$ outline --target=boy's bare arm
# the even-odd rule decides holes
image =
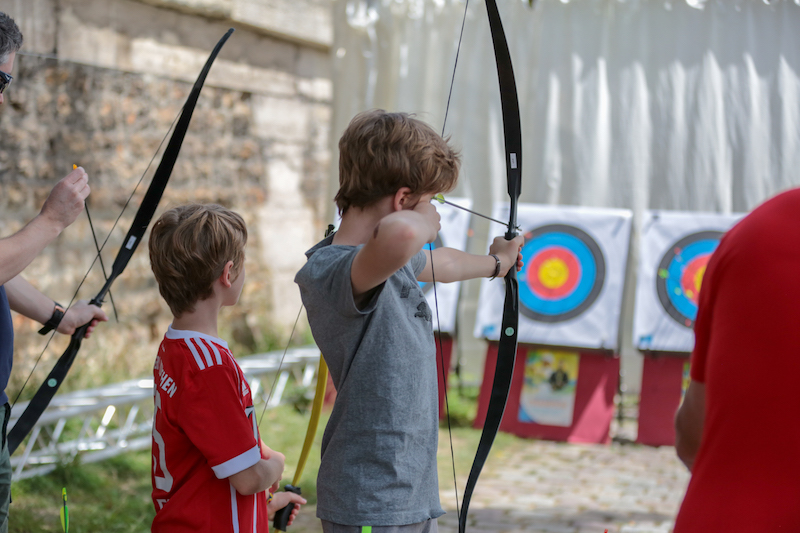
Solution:
[[[234,487],[240,494],[245,495],[257,494],[266,490],[280,481],[284,469],[285,457],[279,452],[271,451],[270,457],[263,459],[254,465],[236,474],[231,475],[228,479]]]
[[[493,275],[497,266],[495,258],[490,255],[479,255],[471,254],[450,248],[438,248],[431,252],[426,250],[428,260],[424,269],[417,278],[422,282],[432,282],[435,275],[435,280],[447,283],[483,277],[489,277]],[[500,270],[496,277],[504,277],[514,264],[520,269],[522,264],[519,252],[524,241],[523,237],[519,236],[509,242],[502,237],[496,237],[490,248],[490,253],[497,255],[501,262]]]
[[[431,203],[420,201],[415,208],[394,212],[381,219],[374,229],[372,235],[354,259],[351,269],[351,280],[354,298],[360,296],[381,284],[401,268],[417,253],[422,249],[423,245],[434,240],[440,228],[440,217]]]

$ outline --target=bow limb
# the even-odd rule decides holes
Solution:
[[[459,520],[459,533],[465,533],[469,505],[477,481],[490,451],[501,422],[508,398],[516,358],[519,309],[518,281],[514,264],[505,277],[505,298],[495,374],[486,416],[477,452],[466,485]],[[487,9],[497,68],[503,120],[508,193],[510,198],[508,230],[505,235],[507,241],[517,237],[517,205],[521,190],[521,124],[515,79],[507,42],[495,0],[486,0]]]
[[[105,296],[114,281],[124,270],[146,231],[162,196],[180,152],[181,146],[189,126],[195,106],[208,73],[220,50],[234,30],[230,29],[216,45],[199,75],[184,105],[179,119],[153,178],[113,264],[111,273],[102,288],[90,303],[101,307]],[[32,429],[47,407],[66,376],[79,350],[89,324],[85,324],[76,330],[66,350],[59,359],[22,414],[8,434],[9,453],[13,454],[15,450]]]
[[[300,480],[317,431],[325,396],[328,377],[328,369],[322,354],[320,354],[315,394],[310,419],[301,453],[292,482],[284,487],[284,491],[301,494]],[[287,529],[289,519],[294,508],[294,504],[290,504],[276,512],[273,521],[273,530],[284,533]]]

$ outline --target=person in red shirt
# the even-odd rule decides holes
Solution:
[[[267,533],[269,518],[277,510],[293,502],[293,519],[304,499],[293,493],[281,492],[268,496],[277,489],[284,467],[284,456],[266,446],[260,437],[250,387],[227,345],[216,333],[219,309],[237,304],[244,282],[244,254],[247,232],[243,219],[237,214],[217,205],[192,204],[170,209],[155,223],[149,241],[151,264],[162,296],[170,307],[174,319],[159,348],[154,367],[154,391],[155,411],[152,434],[152,498],[156,511],[152,532]]]
[[[800,531],[800,395],[795,387],[800,376],[800,193],[800,189],[793,189],[768,200],[736,225],[723,238],[705,270],[695,328],[695,346],[691,358],[691,381],[676,417],[676,452],[692,474],[674,529],[676,533]]]

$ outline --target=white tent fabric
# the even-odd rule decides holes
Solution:
[[[522,117],[522,202],[624,208],[634,211],[634,229],[646,209],[731,213],[748,211],[774,193],[800,183],[800,0],[537,0],[532,8],[527,0],[497,0],[514,63]],[[355,113],[374,107],[413,112],[441,131],[465,3],[457,0],[336,0],[335,11],[333,139],[337,139]],[[484,2],[470,1],[445,131],[463,152],[463,170],[457,194],[473,199],[476,211],[490,213],[494,201],[506,199],[499,89]],[[623,339],[629,339],[634,280],[629,280],[624,322]],[[477,243],[472,250],[481,251],[485,243]],[[631,249],[637,248],[636,229]]]

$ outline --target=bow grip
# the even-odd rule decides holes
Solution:
[[[296,504],[291,503],[276,512],[273,521],[273,529],[284,532],[287,530],[288,522]],[[290,484],[284,486],[284,491],[301,495],[301,487],[296,487]]]

